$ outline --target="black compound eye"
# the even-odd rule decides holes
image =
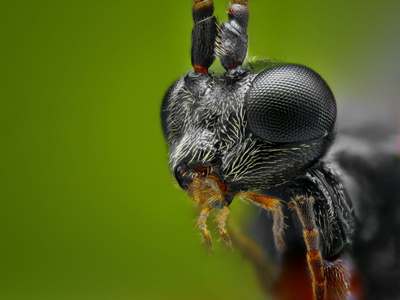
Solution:
[[[248,125],[250,132],[262,139],[273,142],[284,143],[306,141],[322,137],[333,130],[336,117],[336,103],[333,95],[327,83],[314,71],[304,66],[298,65],[282,65],[265,70],[256,75],[252,86],[247,93],[245,106]]]

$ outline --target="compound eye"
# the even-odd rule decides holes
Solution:
[[[245,102],[246,116],[250,132],[262,139],[272,142],[285,143],[306,141],[319,138],[331,132],[333,129],[336,117],[336,103],[333,95],[327,83],[314,71],[304,66],[298,65],[282,65],[265,70],[256,75],[252,86],[247,93]]]

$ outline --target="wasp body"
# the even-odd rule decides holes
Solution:
[[[193,12],[195,24],[192,34],[192,64],[195,69],[176,81],[167,92],[162,105],[162,127],[169,146],[170,167],[181,188],[187,191],[201,209],[197,222],[207,245],[212,248],[211,235],[207,227],[207,219],[210,213],[215,211],[218,231],[222,239],[228,245],[232,245],[226,226],[230,205],[235,197],[248,200],[260,207],[272,212],[273,222],[272,230],[277,250],[281,253],[295,248],[302,242],[315,299],[345,299],[350,295],[349,273],[341,258],[351,240],[354,223],[351,203],[339,179],[323,159],[333,142],[335,134],[336,104],[333,94],[326,82],[314,71],[304,66],[291,64],[271,64],[257,74],[243,67],[247,49],[247,34],[248,12],[247,1],[233,1],[228,10],[229,20],[219,27],[213,13],[213,1],[195,1]],[[226,71],[219,77],[208,70],[217,55]],[[291,225],[285,229],[285,223]]]

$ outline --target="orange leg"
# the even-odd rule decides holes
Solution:
[[[230,237],[226,228],[226,223],[230,214],[229,209],[227,205],[223,205],[220,212],[217,217],[216,219],[218,226],[217,224],[218,231],[221,237],[221,238],[227,246],[231,247],[232,244],[231,243]]]
[[[303,235],[307,249],[306,258],[311,274],[312,283],[314,294],[314,299],[319,300],[326,300],[327,281],[324,272],[323,261],[321,253],[319,250],[319,234],[315,222],[312,205],[313,199],[300,196],[295,198],[293,202],[303,227]]]
[[[197,217],[197,222],[198,226],[202,233],[204,241],[209,249],[212,249],[212,245],[210,232],[207,228],[207,223],[206,225],[207,219],[211,210],[211,208],[210,206],[206,206],[201,212],[198,218]]]
[[[275,243],[278,249],[283,250],[284,246],[283,235],[284,223],[284,219],[279,200],[269,197],[263,195],[247,192],[238,193],[239,198],[246,200],[248,200],[252,202],[258,206],[267,210],[271,211],[273,216],[273,231]]]
[[[208,248],[212,249],[211,235],[207,227],[207,220],[211,211],[219,211],[216,218],[217,228],[222,240],[224,241],[226,245],[231,246],[230,238],[226,226],[229,215],[229,211],[224,193],[225,191],[225,186],[214,176],[211,175],[204,178],[195,178],[189,186],[188,189],[189,194],[198,205],[204,207],[197,218],[197,224],[202,233],[205,242]]]

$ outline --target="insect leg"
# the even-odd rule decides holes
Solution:
[[[226,228],[226,223],[230,214],[229,209],[227,205],[223,205],[220,212],[217,217],[216,219],[218,226],[217,224],[218,231],[222,239],[227,246],[231,246],[231,242],[230,237]]]
[[[315,218],[313,212],[313,205],[312,203],[313,199],[302,196],[298,196],[293,200],[294,206],[297,212],[303,227],[303,237],[307,248],[307,252],[306,256],[308,265],[311,273],[312,284],[314,293],[314,299],[319,300],[326,300],[326,295],[327,281],[324,272],[322,255],[319,249],[319,234],[315,222]]]
[[[213,15],[214,9],[212,0],[195,0],[193,7],[193,19],[195,24],[192,33],[191,63],[197,73],[198,72],[207,73],[208,69],[215,59],[214,49],[216,36],[218,31],[217,20]]]
[[[206,225],[207,219],[211,210],[211,208],[212,207],[208,206],[201,211],[199,217],[198,215],[197,222],[198,226],[202,233],[203,238],[206,244],[209,249],[212,249],[211,235],[209,230],[207,228],[207,223]]]
[[[217,40],[217,44],[216,53],[220,58],[222,66],[227,70],[230,70],[242,65],[247,53],[248,39],[246,32],[247,30],[249,14],[247,4],[247,0],[235,0],[229,5],[228,12],[229,21],[222,24]]]
[[[258,206],[267,210],[271,211],[273,216],[273,229],[275,244],[278,249],[283,250],[284,246],[283,235],[284,223],[284,219],[279,200],[274,198],[248,192],[237,193],[240,199],[248,200],[252,202]]]

